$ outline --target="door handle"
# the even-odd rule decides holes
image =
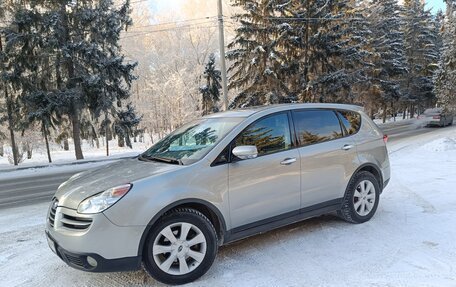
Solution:
[[[287,158],[280,162],[281,165],[289,165],[297,161],[297,159],[295,158]]]
[[[345,144],[342,148],[342,150],[349,150],[353,148],[354,146],[355,145]]]

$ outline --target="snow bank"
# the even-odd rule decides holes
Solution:
[[[438,152],[442,152],[456,150],[456,138],[446,137],[438,139],[426,144],[421,147],[421,150],[425,151]]]
[[[143,142],[132,142],[133,148],[125,147],[118,147],[116,140],[112,140],[109,145],[110,157],[108,158],[114,158],[136,155],[144,151],[152,145],[152,141],[148,140]],[[74,145],[70,141],[69,150],[67,151],[63,150],[60,146],[54,143],[51,143],[51,155],[53,164],[62,164],[75,162]],[[32,167],[38,165],[48,164],[47,152],[44,144],[38,143],[34,148],[31,159],[25,159],[21,164],[20,162],[19,167]],[[89,160],[106,159],[106,152],[105,143],[100,139],[100,147],[98,148],[89,144],[86,140],[83,140],[82,148],[85,160]],[[10,169],[14,169],[17,168],[8,161],[8,153],[11,153],[11,148],[5,145],[5,154],[2,158],[0,155],[0,171]],[[151,139],[148,135],[145,139]]]

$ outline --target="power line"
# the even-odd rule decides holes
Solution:
[[[191,19],[179,20],[175,21],[165,22],[155,24],[151,24],[140,26],[130,26],[133,28],[140,28],[155,27],[171,25],[176,24],[194,22],[200,22],[204,20],[208,20],[211,19],[215,20],[217,16],[207,16],[209,17],[204,17]],[[199,23],[193,23],[196,24],[201,24]],[[134,32],[136,31],[132,31],[130,32]]]
[[[137,33],[139,34],[129,35],[125,37],[121,37],[120,40],[126,39],[134,37],[143,36],[155,33],[170,31],[177,30],[188,30],[195,29],[214,28],[218,26],[214,23],[210,25],[199,25],[201,24],[194,25],[196,24],[190,25],[177,27],[162,29],[145,32]]]
[[[138,1],[134,1],[130,2],[130,5],[144,2],[148,2],[150,0],[136,0]],[[114,5],[118,7],[119,7],[125,4],[126,3],[122,3],[120,4]]]
[[[132,36],[136,36],[145,35],[150,33],[161,32],[166,31],[177,30],[190,27],[197,27],[201,25],[208,24],[215,24],[215,22],[213,21],[205,21],[207,22],[196,23],[185,25],[178,26],[174,27],[169,27],[160,29],[156,29],[139,31],[134,31],[126,32],[124,33]]]

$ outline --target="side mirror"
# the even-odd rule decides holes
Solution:
[[[258,152],[256,146],[251,145],[247,146],[248,145],[244,146],[239,146],[235,147],[232,151],[233,155],[241,159],[249,159],[256,158],[258,154]]]

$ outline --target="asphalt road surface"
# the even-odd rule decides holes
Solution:
[[[74,174],[79,172],[85,170],[84,165],[75,165],[75,169],[70,172],[58,173],[46,175],[26,177],[0,180],[0,209],[27,205],[50,201],[58,186]],[[389,137],[390,142],[399,140],[405,138],[431,132],[438,128],[423,127],[415,121],[407,121],[406,121],[384,125],[383,130]]]

